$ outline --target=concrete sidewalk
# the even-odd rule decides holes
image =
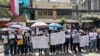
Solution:
[[[70,52],[70,54],[66,54],[68,53],[64,54],[54,55],[52,56],[100,56],[100,51],[96,51],[98,52],[85,52],[74,54]],[[3,51],[3,45],[0,45],[0,56],[4,56]]]

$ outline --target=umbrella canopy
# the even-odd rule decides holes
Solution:
[[[14,25],[10,25],[9,28],[11,28],[18,29],[22,27],[22,25],[16,24],[12,24]]]
[[[49,28],[55,29],[59,28],[63,28],[62,27],[60,24],[56,23],[51,23],[50,25],[49,23]]]
[[[9,28],[1,28],[0,31],[9,31]]]
[[[0,28],[0,31],[14,31],[18,29],[6,28]]]
[[[25,26],[23,26],[19,29],[24,30],[30,30],[30,28]]]
[[[33,28],[47,28],[48,26],[46,23],[42,22],[37,22],[33,24],[30,26]]]

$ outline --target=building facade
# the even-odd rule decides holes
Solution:
[[[35,12],[35,16],[34,19],[53,19],[54,18],[53,15],[57,15],[56,18],[57,19],[62,19],[60,18],[65,17],[67,19],[71,19],[72,15],[72,13],[70,12],[67,11],[71,9],[72,9],[70,2],[70,0],[33,0],[33,6],[31,7],[39,9],[34,11]],[[54,10],[53,11],[53,9],[54,9]],[[54,13],[55,12],[57,13]]]
[[[100,5],[99,7],[100,2],[99,4],[100,1],[98,0],[32,0],[32,8],[34,8],[31,13],[32,13],[32,17],[30,18],[33,20],[28,20],[28,22],[33,22],[40,21],[49,23],[54,22],[58,22],[63,18],[65,18],[68,22],[69,23],[79,23],[80,22],[85,23],[83,22],[88,23],[92,24],[90,23],[94,21],[91,20],[87,21],[89,20],[85,20],[81,21],[80,18],[81,20],[80,15],[80,13],[83,17],[83,14],[91,14],[91,12],[86,12],[88,13],[84,12],[86,13],[77,12],[73,12],[70,10],[76,9],[74,10],[79,10],[83,9],[88,10],[92,10],[93,8],[93,10],[97,9],[95,10],[99,9]],[[96,13],[94,14],[98,14],[100,13]],[[76,7],[77,5],[78,7],[79,8]],[[87,25],[86,23],[85,25]]]

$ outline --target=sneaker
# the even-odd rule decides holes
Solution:
[[[39,56],[39,53],[35,53],[36,56]]]
[[[42,55],[44,55],[45,54],[42,50]]]

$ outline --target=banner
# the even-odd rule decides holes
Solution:
[[[18,16],[19,14],[19,4],[18,0],[12,0],[10,1],[11,5],[11,10],[13,14]]]
[[[33,49],[44,48],[49,48],[49,43],[48,45],[49,39],[49,37],[43,36],[34,36],[34,38],[33,36],[31,40],[32,40]]]
[[[88,35],[83,35],[85,36],[80,36],[80,47],[89,46],[89,39]]]
[[[51,39],[50,37],[51,41],[51,45],[64,44],[65,42],[65,32],[63,31],[56,33],[51,33]]]

